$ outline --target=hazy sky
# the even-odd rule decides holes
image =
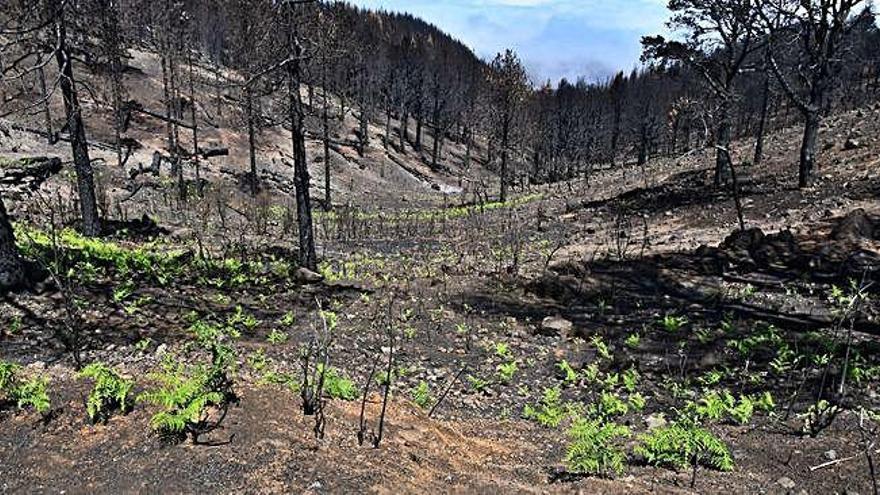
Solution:
[[[666,0],[348,0],[357,5],[374,9],[408,12],[424,19],[467,44],[481,57],[488,58],[507,47],[514,48],[524,60],[532,76],[539,81],[549,79],[555,81],[564,76],[574,80],[579,74],[591,78],[603,78],[618,70],[630,70],[638,63],[641,35],[661,32],[667,16]]]

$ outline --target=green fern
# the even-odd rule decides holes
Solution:
[[[721,471],[731,471],[734,467],[734,461],[726,444],[712,433],[696,425],[685,422],[681,422],[665,427],[657,428],[646,434],[641,436],[640,443],[635,449],[636,454],[643,456],[648,464],[657,466],[670,467],[677,470],[681,470],[698,465]]]
[[[154,431],[166,436],[172,436],[191,433],[195,439],[200,432],[206,429],[208,422],[207,413],[208,407],[225,403],[228,399],[226,391],[213,389],[212,368],[202,365],[187,367],[182,364],[177,364],[162,372],[150,376],[160,384],[157,389],[140,394],[138,399],[158,406],[162,409],[151,418],[150,424]]]
[[[44,414],[49,411],[51,404],[48,394],[48,388],[49,380],[45,377],[35,377],[23,382],[19,383],[15,389],[14,396],[18,408],[23,409],[29,406],[34,408],[39,414]]]
[[[631,434],[627,427],[613,423],[606,423],[596,420],[589,420],[581,418],[574,422],[567,435],[572,439],[566,450],[565,463],[569,473],[606,476],[623,473],[626,460],[626,454],[620,445],[618,439],[627,437]]]
[[[535,406],[526,405],[523,412],[524,418],[536,421],[543,426],[551,428],[556,428],[568,416],[569,411],[563,403],[561,397],[561,390],[559,387],[545,388],[541,402]]]
[[[96,362],[89,365],[77,375],[81,378],[87,378],[94,381],[94,385],[87,399],[86,406],[89,419],[94,422],[107,419],[116,408],[122,413],[126,413],[130,405],[129,400],[129,395],[133,387],[133,382],[124,378],[117,372],[103,363]]]
[[[357,387],[353,381],[341,375],[340,371],[332,367],[328,367],[324,373],[323,392],[332,399],[340,399],[348,401],[356,399],[359,395]],[[317,374],[320,375],[323,370],[323,364],[318,363]]]
[[[48,394],[48,377],[34,377],[23,381],[20,377],[21,367],[14,363],[0,360],[0,403],[7,401],[16,404],[17,408],[22,409],[31,406],[40,414],[44,414],[49,411],[51,404]]]
[[[431,402],[433,401],[428,384],[424,381],[420,381],[419,385],[413,390],[412,395],[413,402],[421,408],[426,409]]]

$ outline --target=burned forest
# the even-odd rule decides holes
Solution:
[[[617,2],[470,0],[439,2],[384,0],[0,0],[0,493],[608,493],[879,494],[880,446],[880,23],[874,3],[862,0],[621,0]]]

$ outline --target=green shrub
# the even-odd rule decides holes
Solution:
[[[101,362],[95,362],[83,369],[77,376],[84,378],[88,378],[94,381],[94,385],[87,399],[86,406],[89,419],[94,422],[102,420],[106,421],[115,409],[125,414],[130,406],[129,395],[133,387],[133,382],[122,377],[114,370]]]
[[[424,381],[420,381],[419,385],[413,390],[412,394],[412,398],[414,402],[421,408],[426,409],[430,405],[433,400],[431,396],[428,384]]]
[[[523,417],[527,419],[534,420],[543,426],[552,428],[556,428],[565,418],[569,414],[569,410],[562,401],[561,396],[561,390],[559,387],[545,388],[541,402],[536,406],[526,405],[523,412]]]
[[[47,413],[52,405],[48,395],[48,388],[49,380],[45,377],[38,377],[22,380],[20,376],[21,367],[14,363],[0,360],[0,403],[6,401],[15,403],[18,409],[23,409],[30,406],[41,414]]]
[[[167,363],[163,372],[150,376],[160,384],[157,389],[140,394],[138,400],[157,405],[162,409],[151,418],[150,426],[162,436],[177,437],[191,435],[194,443],[198,441],[198,436],[219,426],[219,422],[211,422],[208,412],[210,406],[225,406],[231,401],[229,390],[217,388],[217,384],[212,367],[201,365],[188,367],[180,363]]]
[[[574,422],[568,432],[571,442],[568,446],[565,458],[565,465],[570,473],[606,476],[623,473],[626,458],[626,454],[617,439],[628,437],[631,433],[627,427],[613,423],[606,423],[596,420],[589,420],[581,418]]]
[[[640,437],[641,444],[635,448],[635,452],[644,457],[648,464],[681,470],[698,465],[721,471],[731,471],[734,467],[734,461],[725,443],[709,431],[687,422],[679,422],[666,427],[657,428]]]
[[[509,361],[511,362],[499,364],[497,367],[497,370],[500,378],[503,383],[508,383],[511,381],[518,370],[518,365],[516,361]]]
[[[323,392],[332,399],[340,399],[348,401],[356,399],[359,395],[357,387],[353,381],[341,375],[340,371],[332,367],[328,367],[324,373]],[[323,365],[318,363],[317,373],[319,377],[323,370]]]
[[[567,384],[572,384],[576,382],[578,377],[577,373],[567,360],[563,360],[557,364],[557,366],[564,376],[563,380]]]

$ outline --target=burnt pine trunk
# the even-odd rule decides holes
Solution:
[[[13,230],[3,203],[2,197],[0,197],[0,291],[17,286],[24,282],[24,266],[17,247],[15,243],[15,239]]]
[[[258,178],[256,162],[255,139],[255,132],[253,102],[253,95],[250,87],[245,87],[246,116],[248,131],[248,138],[249,158],[251,178],[251,195],[256,197],[258,190]]]
[[[817,107],[813,107],[804,114],[806,119],[800,156],[799,171],[799,188],[809,187],[812,182],[816,159],[818,138],[820,123],[821,119]]]
[[[400,145],[400,151],[402,154],[406,154],[406,149],[405,145],[408,138],[408,123],[409,117],[407,109],[404,107],[402,114],[399,131]]]
[[[294,161],[294,180],[296,200],[299,237],[299,260],[300,266],[313,271],[317,271],[317,258],[316,254],[309,192],[310,180],[306,158],[304,120],[300,90],[301,78],[301,60],[303,51],[298,36],[296,22],[292,4],[289,8],[288,41],[293,60],[287,64],[289,108],[289,114],[291,121],[292,144]]]
[[[72,60],[69,55],[66,43],[66,32],[63,8],[55,18],[56,49],[55,54],[58,67],[61,75],[59,83],[62,93],[68,126],[77,182],[77,186],[82,219],[82,233],[87,236],[96,236],[100,234],[100,223],[96,201],[93,171],[89,155],[87,142],[73,74]]]
[[[324,196],[325,203],[324,207],[328,210],[332,208],[331,185],[331,162],[329,140],[329,102],[326,75],[326,69],[324,69],[322,97],[323,99],[322,122],[322,137],[324,164]]]
[[[40,67],[37,72],[41,91],[41,96],[43,99],[43,113],[44,123],[47,140],[50,145],[55,143],[55,138],[53,130],[49,102],[49,96],[46,84],[44,67]]]
[[[731,138],[731,125],[727,103],[722,103],[722,107],[720,111],[719,122],[716,135],[716,162],[714,182],[715,187],[719,188],[730,180],[731,176],[731,170],[729,149]]]
[[[511,123],[509,117],[505,115],[502,127],[501,158],[500,183],[500,200],[502,203],[507,201],[507,178],[508,156],[509,136]]]
[[[763,159],[764,138],[768,113],[770,94],[770,74],[768,73],[765,77],[763,89],[763,95],[760,119],[758,126],[754,157],[753,161],[756,165],[761,163]]]

